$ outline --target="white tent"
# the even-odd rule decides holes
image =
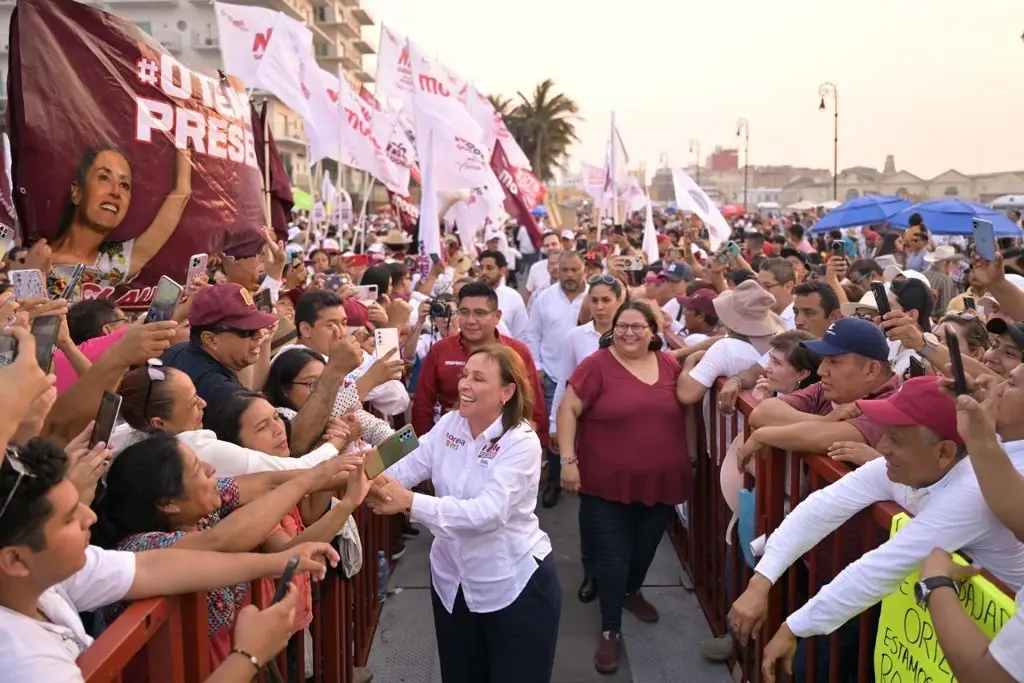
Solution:
[[[821,204],[822,207],[828,210],[835,209],[843,203],[836,200],[830,200]]]
[[[1024,195],[1005,195],[996,199],[991,203],[991,207],[998,210],[1024,207]]]
[[[787,206],[786,209],[794,211],[808,211],[816,207],[814,203],[807,200],[803,200]]]

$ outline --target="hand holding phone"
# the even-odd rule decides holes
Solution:
[[[294,556],[289,559],[284,571],[277,585],[271,604],[277,604],[284,598],[287,593],[289,585],[293,579],[296,570],[300,561],[298,556]]]
[[[36,318],[33,322],[31,331],[36,343],[36,358],[39,366],[45,373],[49,373],[52,362],[62,318],[58,315],[45,315]]]
[[[399,351],[399,331],[395,328],[377,328],[374,330],[375,356],[378,358],[383,358],[392,350]],[[394,358],[398,359],[397,352]]]
[[[146,315],[145,322],[149,323],[160,322],[172,319],[179,300],[184,291],[183,287],[166,276],[161,276],[157,289]]]
[[[89,442],[89,450],[101,442],[109,445],[110,440],[120,409],[122,398],[119,394],[105,390],[102,396],[100,404],[94,423],[94,427]]]
[[[994,232],[994,226],[991,222],[975,218],[972,222],[973,239],[975,252],[983,259],[987,261],[991,261],[995,260],[997,249],[997,244]]]

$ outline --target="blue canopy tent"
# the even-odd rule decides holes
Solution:
[[[811,228],[811,233],[819,233],[837,229],[881,223],[888,221],[890,217],[910,207],[912,203],[898,196],[880,195],[869,195],[855,198],[845,202],[828,213]]]
[[[547,217],[548,213],[547,209],[542,205],[538,205],[531,210],[531,214],[536,217]]]
[[[973,233],[972,220],[977,218],[992,222],[996,236],[1018,237],[1022,234],[1020,229],[1001,212],[978,203],[955,199],[937,199],[922,202],[905,209],[890,218],[889,223],[896,227],[909,228],[909,219],[915,213],[920,214],[929,233],[939,235],[969,235]]]

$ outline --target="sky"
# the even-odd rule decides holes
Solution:
[[[699,140],[702,160],[717,145],[743,149],[735,124],[741,116],[749,121],[749,164],[785,164],[831,169],[833,161],[833,120],[831,99],[826,112],[819,111],[818,86],[830,80],[839,92],[839,169],[860,165],[881,169],[887,154],[894,154],[897,168],[928,179],[951,168],[968,174],[1024,169],[1024,0],[713,0],[630,0],[624,3],[571,0],[361,0],[377,21],[407,35],[484,92],[511,96],[549,78],[580,105],[579,142],[571,151],[572,158],[601,164],[613,110],[633,168],[642,161],[651,174],[665,154],[673,166],[694,163],[688,141]]]

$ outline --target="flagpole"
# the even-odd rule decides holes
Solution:
[[[361,226],[363,252],[365,253],[365,246],[366,229],[363,223],[366,214],[369,198],[375,182],[375,178],[372,174],[366,173],[366,179],[364,183],[364,189],[362,206],[360,212],[358,221]]]
[[[614,110],[611,114],[610,146],[611,152],[610,163],[611,167],[613,204],[613,225],[619,223],[618,216],[617,174],[616,141],[615,113]]]
[[[267,98],[264,98],[261,114],[262,121],[263,143],[263,173],[264,195],[264,206],[265,210],[266,226],[272,229],[271,194],[270,153],[270,130],[268,110],[269,104]]]

